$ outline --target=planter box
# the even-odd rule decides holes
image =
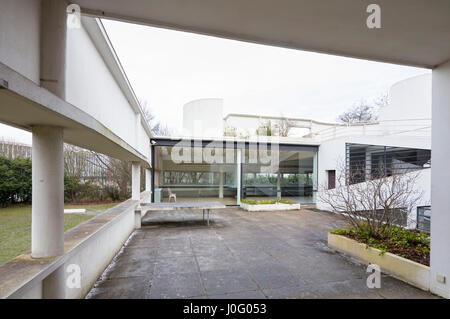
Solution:
[[[362,260],[367,264],[377,264],[384,273],[388,273],[394,277],[426,291],[430,291],[430,267],[418,263],[398,256],[388,252],[380,256],[381,251],[378,249],[370,247],[366,247],[366,244],[360,243],[352,239],[339,235],[328,233],[328,245],[337,250]]]
[[[292,204],[277,203],[275,204],[260,204],[252,205],[244,203],[241,203],[240,206],[243,209],[247,211],[257,212],[258,211],[273,211],[294,210],[300,210],[301,206],[300,203]]]

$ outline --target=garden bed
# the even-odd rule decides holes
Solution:
[[[298,210],[301,208],[301,204],[293,201],[285,200],[254,200],[242,199],[240,206],[241,208],[247,211],[269,211],[292,210]]]
[[[429,266],[430,262],[430,242],[429,235],[423,232],[405,229],[401,227],[395,226],[389,235],[385,236],[385,238],[376,238],[365,233],[358,232],[353,229],[340,229],[332,231],[331,234],[341,235],[355,240],[360,243],[366,244],[368,246],[378,249],[383,253],[388,252],[424,265]]]
[[[328,235],[328,245],[333,248],[345,254],[347,254],[361,260],[367,264],[374,264],[379,266],[382,272],[387,273],[397,278],[421,289],[429,291],[430,287],[430,267],[385,251],[370,246],[345,236],[334,234],[331,231]]]

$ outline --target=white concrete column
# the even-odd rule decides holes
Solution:
[[[34,126],[32,129],[32,258],[44,258],[62,255],[64,251],[64,165],[63,142],[63,129],[58,127],[44,126]]]
[[[135,200],[140,200],[140,162],[132,162],[132,199]]]
[[[47,89],[59,97],[65,100],[65,81],[66,59],[66,45],[67,23],[67,2],[62,0],[41,0],[41,32],[40,61],[40,78],[41,86]]]
[[[235,204],[240,205],[241,203],[241,171],[242,155],[242,151],[241,149],[237,149],[236,166],[236,174],[237,194],[237,203]]]
[[[313,157],[313,171],[312,178],[313,190],[317,190],[318,185],[318,153],[315,153]]]
[[[430,285],[431,291],[446,298],[450,298],[450,234],[449,230],[450,224],[450,196],[448,196],[450,188],[450,170],[448,164],[450,156],[450,144],[448,140],[450,133],[450,61],[432,70],[432,158],[431,181],[431,199],[432,205],[431,210],[431,268]]]
[[[145,169],[145,191],[150,192],[148,191],[152,191],[151,188],[151,170],[149,169]]]
[[[280,200],[281,198],[281,175],[279,169],[277,172],[277,199]]]
[[[221,168],[220,172],[219,173],[219,198],[221,198],[221,200],[224,196],[224,173]]]

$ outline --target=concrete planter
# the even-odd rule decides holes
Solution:
[[[384,273],[388,273],[394,277],[426,291],[430,291],[430,267],[418,263],[398,256],[388,252],[380,256],[381,251],[378,249],[370,247],[366,247],[366,244],[360,243],[352,239],[339,235],[328,233],[328,245],[337,250],[357,258],[368,264],[377,264]]]
[[[243,209],[247,211],[255,212],[260,211],[273,211],[294,210],[300,210],[301,206],[300,203],[292,204],[277,203],[275,204],[258,204],[254,205],[243,203],[241,203],[240,206]]]

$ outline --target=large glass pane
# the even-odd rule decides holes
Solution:
[[[232,149],[226,149],[219,152],[215,153],[215,147],[199,147],[155,146],[154,181],[154,189],[161,189],[161,201],[165,202],[169,201],[169,194],[174,193],[178,201],[219,201],[227,205],[233,205],[237,203],[238,180],[236,160],[236,150]]]
[[[259,161],[256,163],[249,163],[249,153],[247,149],[246,154],[246,161],[243,165],[243,192],[245,198],[260,199],[287,199],[303,203],[314,203],[315,199],[317,167],[317,152],[303,151],[277,151],[278,165],[265,165]]]

